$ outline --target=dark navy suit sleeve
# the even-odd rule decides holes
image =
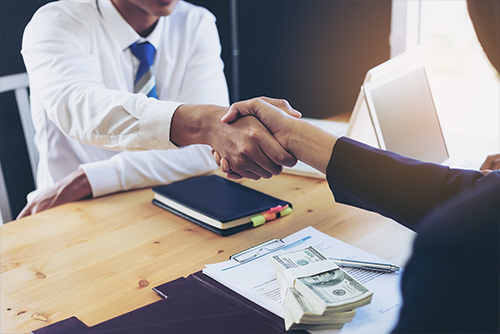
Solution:
[[[425,163],[403,157],[393,153],[372,148],[346,138],[340,138],[333,150],[327,173],[328,182],[337,202],[352,205],[380,213],[410,227],[418,232],[411,255],[404,272],[402,282],[403,305],[394,333],[499,333],[500,329],[500,279],[500,172],[493,172],[485,176],[481,172],[452,169],[438,165]]]
[[[469,170],[458,170],[435,164],[423,162],[405,157],[388,151],[376,149],[342,136],[337,142],[332,153],[327,172],[327,178],[336,202],[350,205],[376,212],[393,219],[414,230],[416,222],[438,204],[466,189],[471,188],[473,184],[484,177],[481,172]]]

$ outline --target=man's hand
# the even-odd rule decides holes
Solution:
[[[254,116],[262,122],[285,150],[289,151],[289,140],[291,121],[295,118],[301,118],[301,113],[291,107],[287,101],[282,99],[276,99],[265,97],[261,97],[235,103],[230,107],[228,111],[222,118],[222,122],[227,123],[234,122],[240,118],[246,116]]]
[[[492,171],[500,169],[500,153],[496,153],[498,154],[493,154],[488,156],[481,166],[479,170],[485,174],[486,174]]]
[[[205,144],[209,145],[230,163],[232,171],[241,176],[252,179],[269,178],[273,175],[278,175],[282,170],[282,166],[293,166],[297,160],[281,146],[264,125],[257,119],[253,117],[243,117],[229,124],[221,122],[221,117],[227,112],[228,108],[207,105],[203,106],[181,105],[173,115],[171,127],[171,141],[180,147],[193,144]]]
[[[78,169],[56,183],[52,186],[36,196],[31,202],[26,205],[17,217],[19,219],[66,203],[78,200],[92,197],[92,192],[91,187],[86,175],[82,169]]]
[[[291,107],[289,103],[285,100],[262,97],[236,103],[231,106],[226,114],[220,119],[225,123],[231,123],[247,116],[254,116],[265,125],[275,138],[286,151],[291,152],[288,148],[288,140],[287,121],[288,115],[298,118],[301,118],[301,113]],[[241,178],[246,176],[240,174],[232,168],[233,165],[216,150],[214,150],[213,154],[216,162],[221,168],[228,178],[235,179]],[[270,113],[266,108],[275,109]]]
[[[284,100],[261,97],[245,101],[234,103],[223,117],[222,121],[227,123],[246,118],[245,116],[253,116],[259,119],[269,130],[284,149],[292,154],[298,159],[325,173],[333,147],[337,139],[337,137],[305,121],[298,120],[301,114],[295,110]],[[221,167],[222,171],[226,173],[229,178],[237,178],[242,177],[232,168],[232,164],[225,157],[215,150],[213,153],[217,164]]]
[[[296,118],[300,118],[302,114],[291,106],[287,100],[271,98],[262,96],[262,97],[252,99],[235,103],[230,107],[227,113],[223,116],[222,121],[226,123],[230,123],[240,117],[251,115],[257,117],[257,118],[266,116],[262,114],[262,110],[271,106],[273,106],[280,109],[287,114]]]

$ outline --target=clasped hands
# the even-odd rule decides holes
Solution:
[[[254,170],[242,169],[240,164],[231,155],[227,156],[214,147],[212,152],[218,165],[228,178],[237,179],[244,177],[255,179],[262,177],[267,178],[279,174],[282,170],[282,166],[292,166],[299,160],[304,162],[324,173],[325,173],[333,147],[336,141],[337,137],[307,122],[300,120],[301,113],[291,107],[286,100],[262,97],[234,103],[220,121],[230,126],[246,118],[258,119],[265,128],[263,132],[269,132],[281,147],[277,149],[266,150],[273,145],[258,145],[262,151],[277,168],[268,170],[268,174],[260,174]],[[281,155],[275,155],[277,151]]]
[[[259,148],[265,156],[261,166],[258,162],[254,162],[261,168],[250,169],[247,163],[242,169],[241,159],[232,159],[235,157],[223,157],[219,151],[212,147],[212,154],[214,155],[215,161],[228,178],[235,179],[239,179],[244,177],[256,180],[262,177],[269,178],[282,172],[282,166],[291,167],[297,163],[297,158],[291,153],[289,148],[290,144],[291,126],[289,123],[293,118],[297,119],[302,116],[300,112],[296,110],[285,100],[266,97],[261,97],[235,103],[231,106],[227,112],[220,120],[224,123],[231,124],[244,117],[249,116],[253,116],[261,122],[264,127],[262,131],[270,133],[281,147],[277,147],[270,138],[271,144],[263,145],[259,144]],[[258,138],[262,135],[254,131],[253,135]],[[259,153],[256,158],[262,158]]]

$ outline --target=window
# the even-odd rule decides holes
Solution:
[[[436,107],[451,156],[467,157],[472,162],[481,163],[488,154],[500,152],[500,77],[485,55],[477,38],[467,10],[467,4],[465,0],[448,1],[444,0],[422,1],[407,1],[393,0],[393,10],[391,40],[391,56],[417,48],[424,48],[427,54],[426,68]]]

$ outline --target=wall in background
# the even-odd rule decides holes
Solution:
[[[359,89],[367,70],[389,59],[390,55],[389,41],[391,18],[391,1],[329,1],[307,0],[282,1],[250,0],[238,0],[232,2],[236,4],[236,12],[238,47],[239,99],[246,99],[262,95],[285,98],[306,117],[325,118],[338,114],[352,111]],[[218,26],[223,48],[223,55],[232,101],[235,95],[232,79],[232,60],[230,28],[231,1],[211,0],[190,0],[190,2],[204,6],[213,12],[218,18]]]
[[[240,75],[241,98],[249,98],[261,95],[286,98],[294,107],[302,112],[305,117],[324,118],[341,113],[352,111],[361,84],[368,69],[388,59],[390,54],[389,43],[391,2],[387,1],[238,1],[240,47],[241,51]]]

